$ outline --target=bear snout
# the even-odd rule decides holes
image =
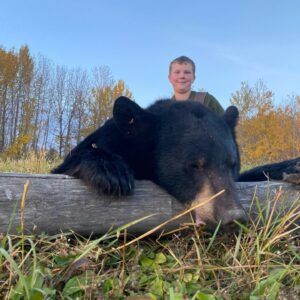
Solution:
[[[194,219],[197,226],[206,225],[206,228],[210,231],[215,229],[221,221],[221,227],[223,231],[230,232],[236,231],[240,227],[235,221],[242,224],[246,223],[247,219],[246,214],[243,208],[236,197],[236,193],[232,192],[225,192],[214,199],[208,200],[215,194],[212,189],[211,185],[207,184],[202,190],[195,198],[191,203],[191,207],[195,207],[194,211]]]

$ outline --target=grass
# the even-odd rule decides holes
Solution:
[[[21,226],[19,235],[2,235],[0,247],[0,299],[156,299],[169,299],[173,300],[186,299],[249,299],[253,300],[264,299],[300,299],[300,250],[299,225],[290,226],[299,218],[299,198],[297,205],[288,209],[281,207],[283,215],[279,218],[271,206],[261,207],[257,217],[251,220],[247,226],[241,225],[239,233],[231,234],[209,234],[193,226],[184,233],[179,231],[164,237],[138,239],[130,245],[133,238],[128,235],[126,227],[109,232],[99,237],[82,237],[72,232],[51,236],[44,235],[36,236],[24,235]],[[30,163],[36,160],[32,157],[22,164],[29,173],[42,173],[50,170],[50,163],[41,160],[33,165],[39,169],[30,168]],[[10,162],[14,169],[6,166],[5,171],[24,172],[15,168],[17,163]],[[284,199],[278,198],[268,200],[284,204]]]
[[[35,174],[44,173],[49,173],[51,169],[58,165],[60,161],[58,157],[51,158],[51,159],[47,157],[47,152],[38,152],[40,153],[29,152],[28,154],[16,159],[8,158],[0,158],[0,172],[28,173],[37,173]]]

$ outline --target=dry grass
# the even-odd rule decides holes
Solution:
[[[71,233],[66,233],[55,236],[25,236],[20,228],[19,236],[1,235],[0,258],[0,299],[169,299],[173,300],[186,299],[249,299],[253,300],[264,299],[300,299],[300,251],[299,228],[295,223],[300,220],[299,209],[299,199],[295,199],[295,206],[288,209],[282,207],[283,216],[278,217],[272,207],[261,208],[256,219],[252,219],[247,226],[241,226],[239,233],[234,234],[208,234],[193,226],[183,233],[179,232],[155,239],[137,239],[132,245],[133,238],[127,235],[126,226],[112,231],[100,237],[87,238]],[[22,164],[21,160],[17,163],[11,162],[11,167],[5,167],[5,171],[36,173],[47,172],[53,165],[33,157],[23,164],[28,166],[24,169],[10,168]],[[270,199],[280,204],[282,198]],[[34,162],[31,167],[29,162]]]
[[[51,169],[57,165],[61,160],[58,158],[51,158],[51,159],[47,157],[47,152],[42,152],[37,153],[31,152],[17,159],[7,158],[0,158],[0,172],[28,173],[33,173],[37,174],[44,173],[49,173]]]

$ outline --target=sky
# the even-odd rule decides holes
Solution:
[[[180,55],[190,56],[196,63],[196,79],[193,86],[194,90],[204,89],[214,95],[224,107],[229,106],[231,94],[240,89],[242,80],[254,85],[260,78],[275,95],[275,103],[286,101],[288,95],[300,94],[300,1],[296,0],[275,1],[267,0],[238,1],[166,0],[56,0],[0,0],[0,46],[8,50],[13,48],[17,50],[23,45],[27,44],[33,56],[41,54],[57,64],[75,68],[91,69],[97,66],[108,66],[116,80],[122,79],[131,91],[136,102],[145,107],[157,99],[171,97],[172,91],[168,78],[169,62]]]

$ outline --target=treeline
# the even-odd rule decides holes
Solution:
[[[79,68],[73,69],[57,65],[41,55],[33,57],[27,46],[23,46],[18,51],[12,50],[8,51],[0,47],[0,157],[17,157],[32,151],[37,152],[44,150],[62,157],[68,153],[71,148],[110,117],[114,100],[122,94],[132,98],[132,94],[121,79],[116,82],[108,66],[95,67],[92,71]],[[295,95],[287,97],[281,105],[274,105],[274,93],[268,89],[263,81],[259,80],[252,88],[247,82],[242,82],[240,89],[232,94],[231,103],[239,108],[240,114],[240,119],[237,131],[243,165],[253,165],[286,159],[300,155],[300,96]]]
[[[46,58],[40,55],[36,57],[31,56],[28,46],[23,46],[18,51],[12,50],[8,51],[0,47],[0,152],[1,156],[17,157],[30,151],[50,150],[63,157],[69,150],[85,136],[94,130],[110,116],[114,100],[120,95],[133,96],[122,80],[115,81],[108,66],[100,66],[88,71],[80,68],[72,69],[62,66],[56,65]]]
[[[246,82],[242,82],[240,90],[232,94],[231,103],[239,108],[240,114],[239,124],[237,130],[238,142],[241,154],[242,164],[252,166],[256,164],[262,164],[270,162],[274,162],[300,156],[300,95],[295,95],[287,96],[281,104],[277,105],[274,104],[274,93],[268,89],[265,83],[260,79],[252,87]]]

